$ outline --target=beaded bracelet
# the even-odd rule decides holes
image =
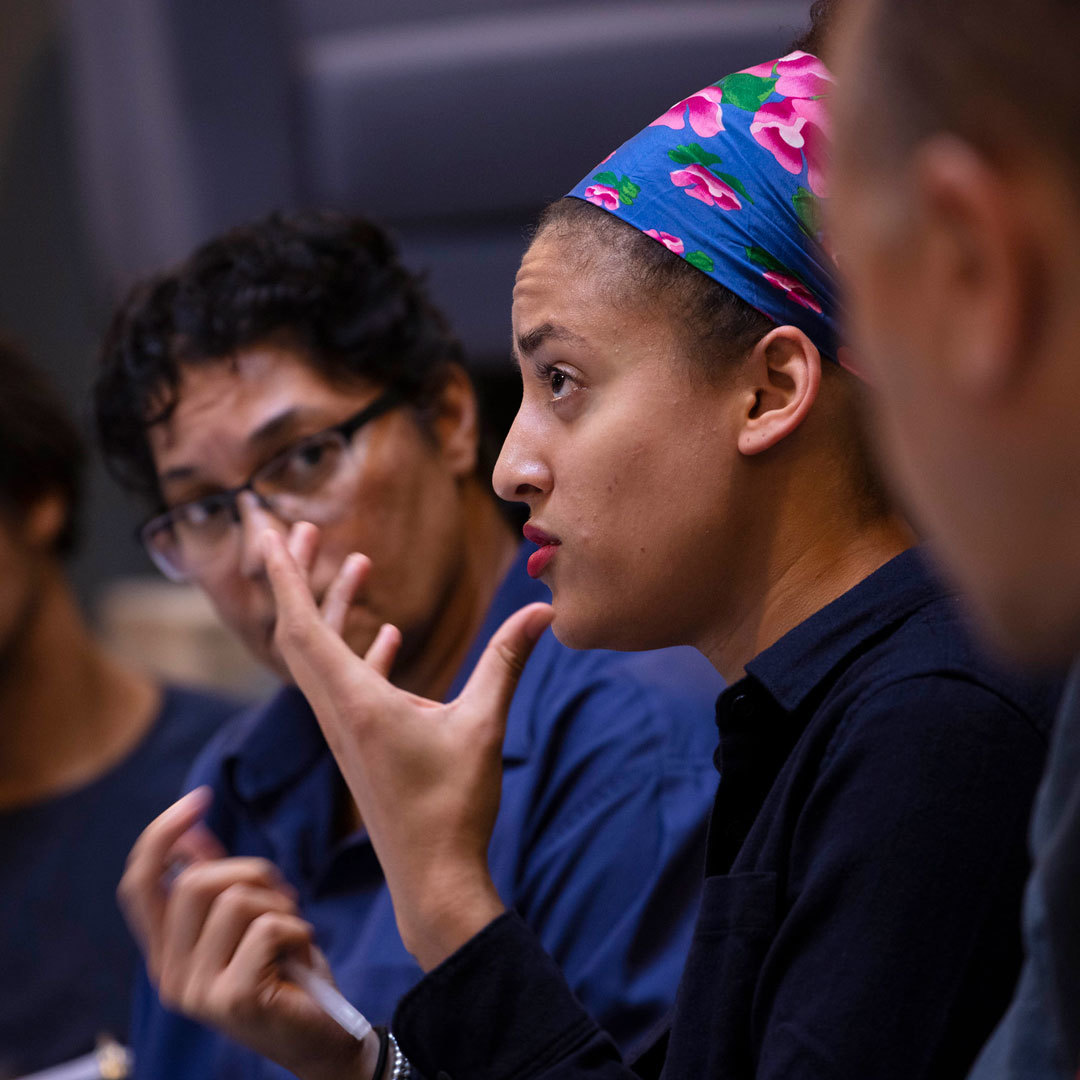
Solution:
[[[389,1035],[389,1041],[392,1046],[394,1056],[391,1080],[409,1080],[412,1074],[412,1069],[411,1064],[404,1055],[392,1031]]]

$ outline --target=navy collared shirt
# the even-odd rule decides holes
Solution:
[[[897,557],[748,663],[745,677],[722,693],[717,706],[719,784],[710,827],[704,893],[669,1032],[631,1068],[622,1063],[616,1047],[567,991],[558,971],[526,927],[512,912],[497,919],[410,992],[397,1011],[393,1028],[420,1074],[442,1080],[560,1080],[662,1075],[669,1080],[924,1080],[962,1076],[1006,1004],[1019,966],[1018,913],[1026,866],[1024,834],[1059,687],[1036,684],[997,669],[970,641],[957,603],[935,582],[918,550]]]
[[[505,902],[517,909],[564,968],[571,986],[625,1047],[641,1036],[671,1006],[696,911],[707,821],[716,778],[711,766],[713,703],[723,683],[701,656],[689,648],[637,654],[569,651],[548,632],[541,639],[525,668],[508,717],[501,807],[488,855],[494,881]],[[228,728],[197,762],[188,785],[210,784],[216,796],[207,821],[231,853],[267,857],[299,891],[300,906],[344,993],[373,1022],[388,1022],[399,998],[423,976],[398,935],[388,890],[366,833],[341,839],[337,825],[347,790],[310,709],[297,690],[287,689]],[[217,1035],[162,1008],[144,976],[138,996],[132,1040],[138,1075],[149,1080],[190,1080],[286,1077],[287,1072]],[[551,599],[547,589],[524,571],[530,547],[524,546],[498,593],[447,698],[457,696],[490,637],[507,616],[530,601]]]

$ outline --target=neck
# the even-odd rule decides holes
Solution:
[[[36,598],[0,659],[0,809],[24,805],[85,785],[104,774],[136,744],[151,723],[158,705],[158,691],[149,681],[117,665],[92,638],[68,586],[58,569],[50,568],[43,573]]]
[[[445,696],[483,623],[498,586],[512,564],[518,547],[513,534],[494,501],[474,480],[469,480],[463,495],[464,528],[460,534],[468,539],[462,544],[459,570],[454,576],[425,638],[398,663],[393,674],[393,682],[405,690],[439,701]]]
[[[696,644],[729,684],[744,676],[746,663],[818,611],[849,590],[914,543],[915,537],[901,518],[889,516],[874,522],[845,527],[823,522],[817,531],[803,527],[776,538],[777,542],[749,545],[762,554],[739,574],[734,588],[741,591],[741,600],[729,605],[717,623],[707,629]],[[808,531],[817,538],[807,544]]]

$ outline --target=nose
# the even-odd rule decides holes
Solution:
[[[242,491],[237,498],[237,507],[240,519],[239,526],[240,538],[239,566],[242,576],[252,579],[262,576],[265,572],[265,567],[261,538],[267,528],[274,528],[284,535],[288,533],[288,525],[277,517],[250,491]]]
[[[536,496],[549,493],[553,485],[553,476],[540,451],[539,441],[531,429],[529,418],[524,405],[518,412],[500,452],[493,474],[493,486],[499,497],[507,501],[525,502],[531,505]]]

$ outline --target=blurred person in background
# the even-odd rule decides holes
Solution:
[[[56,392],[12,344],[0,345],[0,974],[0,1078],[20,1076],[92,1052],[99,1037],[125,1041],[138,955],[116,904],[115,892],[129,847],[144,826],[173,800],[194,757],[236,706],[203,693],[159,685],[110,657],[89,631],[65,574],[65,560],[76,547],[82,498],[84,449],[78,432]]]
[[[546,213],[519,269],[512,306],[523,401],[494,473],[497,491],[525,502],[545,538],[543,577],[552,584],[553,610],[531,604],[501,627],[463,694],[449,706],[420,701],[384,681],[400,635],[384,626],[365,663],[336,636],[340,614],[318,605],[277,532],[266,532],[266,563],[279,600],[279,644],[319,716],[382,858],[403,936],[428,973],[395,1010],[394,1035],[421,1075],[498,1078],[616,1077],[911,1080],[963,1076],[1008,1003],[1021,962],[1018,917],[1025,867],[1025,829],[1058,690],[1001,668],[971,641],[961,602],[942,585],[880,481],[862,434],[867,389],[845,368],[831,261],[817,242],[829,151],[827,99],[834,78],[816,55],[802,49],[722,79],[675,104],[607,158]],[[692,640],[731,683],[717,703],[719,781],[708,842],[703,900],[667,1039],[631,1065],[572,995],[538,940],[492,889],[482,842],[498,791],[500,718],[524,656],[549,619],[563,642],[637,649]],[[161,867],[204,809],[196,797],[169,810],[140,837],[124,882],[128,908],[158,962],[185,973],[186,1006],[285,1056],[304,1077],[374,1075],[376,1040],[342,1047],[276,967],[281,951],[308,951],[312,935],[285,898],[246,907],[223,896],[215,919],[189,894],[159,895]],[[291,540],[302,556],[314,527],[298,526]],[[224,910],[232,915],[227,941],[215,931]],[[337,580],[348,593],[352,566]]]
[[[342,612],[345,641],[362,655],[386,620],[401,627],[405,641],[391,677],[402,688],[439,701],[457,696],[494,630],[518,606],[548,596],[532,546],[520,542],[490,489],[491,462],[481,454],[480,418],[461,347],[381,230],[364,220],[313,213],[263,220],[213,239],[178,267],[137,286],[118,311],[104,342],[96,396],[99,431],[107,456],[122,479],[151,499],[156,512],[142,531],[148,549],[166,575],[196,582],[255,656],[289,682],[289,673],[274,642],[276,611],[259,540],[266,528],[285,534],[300,519],[319,521],[323,540],[318,556],[299,550],[321,599],[334,606],[330,583],[349,551],[375,555],[376,567],[358,598]],[[489,850],[495,885],[557,958],[575,991],[628,1047],[669,1009],[691,931],[712,785],[713,703],[722,681],[691,649],[632,655],[569,651],[547,634],[528,663],[510,711],[501,808]],[[173,891],[197,899],[221,927],[232,917],[217,894],[240,886],[252,905],[278,881],[287,882],[344,992],[372,1021],[384,1021],[422,972],[401,941],[383,874],[355,805],[312,712],[298,690],[290,686],[222,732],[197,762],[188,782],[213,791],[201,859],[178,877]],[[185,1010],[189,987],[151,953],[148,979],[139,994],[133,1040],[139,1075],[154,1079],[284,1075],[280,1067],[169,1010]]]
[[[894,477],[952,576],[970,599],[983,629],[1008,653],[1036,664],[1061,664],[1080,652],[1080,230],[1080,95],[1074,77],[1080,5],[1049,0],[870,0],[840,40],[841,70],[834,240],[852,289],[859,359],[881,396],[879,429]],[[1034,864],[1023,907],[1027,960],[1011,1007],[974,1068],[971,1080],[1072,1080],[1080,1066],[1080,682],[1075,669],[1061,709],[1031,829]]]

